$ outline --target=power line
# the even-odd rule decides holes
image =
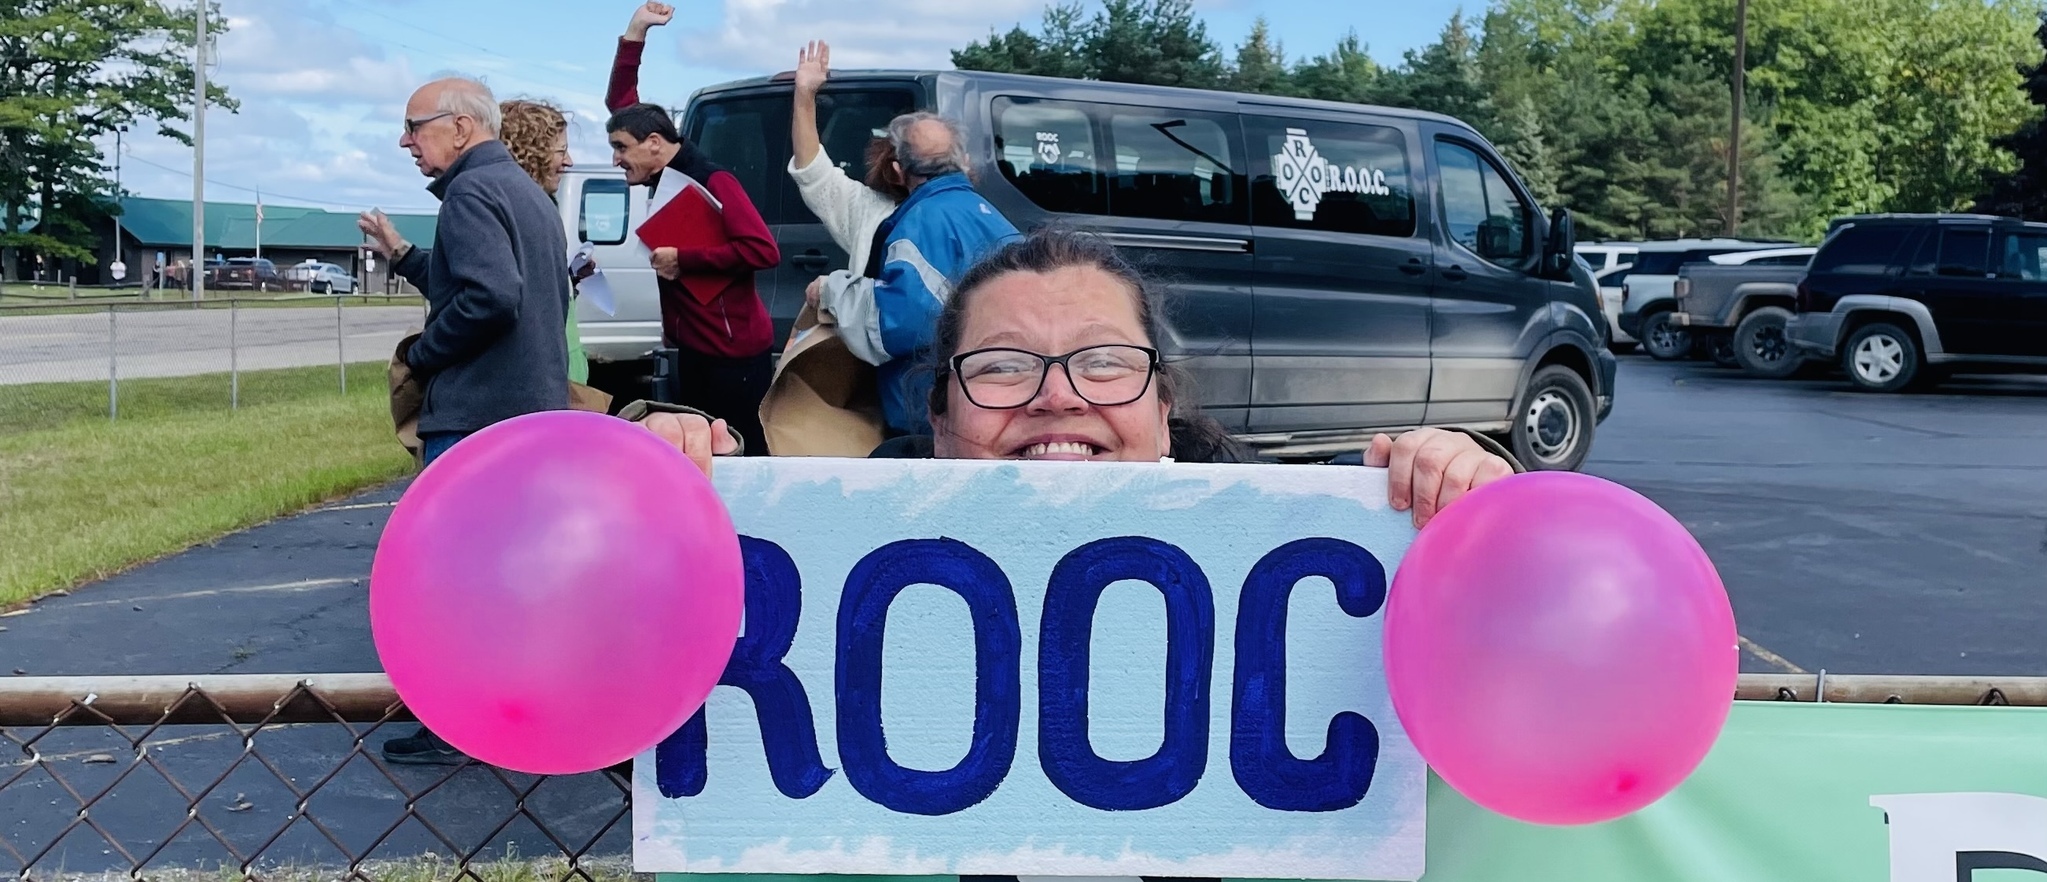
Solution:
[[[209,185],[297,202],[307,203],[312,205],[342,208],[359,212],[364,207],[362,203],[346,203],[301,196],[265,189],[261,189],[224,182],[209,177],[205,179]],[[158,163],[129,154],[126,159],[168,172],[190,178],[192,172]],[[434,214],[438,209],[399,206],[395,206],[388,210],[409,213]]]
[[[532,60],[514,58],[486,47],[428,29],[407,21],[380,13],[359,4],[352,9],[395,23],[425,35],[480,51],[516,65],[534,65]],[[509,73],[494,72],[486,75],[524,83],[550,90],[557,90],[569,93],[594,94],[586,86],[569,86],[554,82],[546,82]],[[422,48],[387,37],[378,37],[378,41],[458,65],[462,64],[463,60],[452,55]]]

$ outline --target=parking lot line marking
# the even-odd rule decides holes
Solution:
[[[389,508],[395,507],[396,502],[381,502],[329,507],[315,509],[308,513],[324,513]]]
[[[169,600],[190,599],[225,595],[278,592],[296,592],[345,585],[359,584],[362,580],[350,578],[330,578],[261,585],[202,590],[182,593],[111,600],[96,600],[67,604],[65,608],[73,608],[130,604],[137,605]]]
[[[1810,672],[1781,656],[1758,644],[1744,636],[1737,635],[1739,647],[1767,663],[1780,668],[1783,672],[1793,674],[1806,674]]]

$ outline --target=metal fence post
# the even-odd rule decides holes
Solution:
[[[337,337],[337,363],[340,382],[340,391],[344,396],[347,392],[347,385],[345,351],[343,327],[343,304],[339,295],[334,297]]]
[[[118,413],[118,374],[117,309],[110,303],[107,308],[109,317],[109,415],[110,421],[117,419]]]
[[[230,325],[229,329],[230,343],[230,374],[231,384],[230,388],[231,410],[238,410],[238,390],[239,386],[238,363],[238,345],[237,336],[238,298],[229,298],[229,307]]]

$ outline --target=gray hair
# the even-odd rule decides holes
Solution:
[[[489,136],[498,137],[502,127],[502,109],[489,88],[479,80],[465,77],[451,77],[440,81],[443,87],[440,93],[437,106],[439,112],[451,113],[471,117]]]
[[[963,128],[957,121],[928,112],[919,112],[897,116],[888,125],[888,137],[905,174],[928,180],[955,173],[965,173],[968,169],[968,158],[964,144],[965,136]],[[948,133],[949,146],[944,152],[934,155],[921,154],[914,149],[909,133],[918,124],[927,121],[939,122]]]

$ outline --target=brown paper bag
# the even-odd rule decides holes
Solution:
[[[412,455],[416,467],[420,465],[423,451],[417,433],[418,418],[423,407],[424,389],[422,384],[416,380],[404,358],[412,343],[417,340],[421,332],[416,330],[411,332],[398,343],[387,369],[390,398],[390,410],[398,442]]]
[[[868,456],[885,438],[876,369],[853,355],[839,337],[834,323],[821,317],[814,307],[806,305],[797,317],[791,338],[778,362],[770,388],[762,402],[760,415],[770,454],[780,456],[830,456],[860,458]]]
[[[569,405],[572,410],[609,414],[613,396],[596,388],[570,381],[569,386],[570,396]]]

